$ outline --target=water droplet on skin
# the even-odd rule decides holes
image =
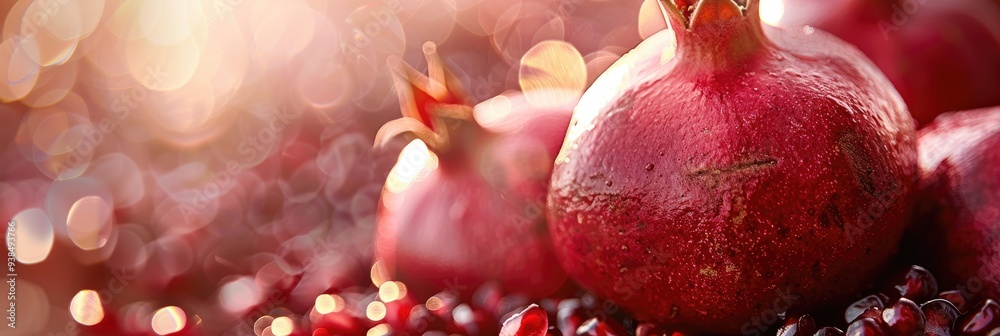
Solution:
[[[815,31],[815,29],[813,27],[806,25],[807,26],[803,26],[802,29],[804,34],[809,35],[813,34]]]
[[[645,167],[645,170],[648,171],[652,171],[654,169],[654,165],[652,163],[648,163]]]
[[[611,187],[613,185],[613,181],[609,180],[607,180],[605,184],[606,184],[607,187]]]
[[[660,156],[664,156],[666,154],[662,151],[660,152],[659,153]]]

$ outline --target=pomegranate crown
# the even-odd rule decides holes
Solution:
[[[659,0],[661,10],[676,37],[678,54],[689,54],[682,58],[705,64],[709,64],[716,68],[736,63],[741,59],[756,52],[769,44],[763,32],[762,23],[759,16],[759,1],[755,0]]]
[[[387,60],[398,96],[402,117],[388,122],[377,132],[375,146],[383,146],[397,136],[404,134],[412,134],[424,142],[428,147],[438,151],[446,151],[450,145],[449,134],[454,132],[458,124],[473,122],[472,107],[468,105],[465,93],[456,77],[444,64],[437,52],[437,46],[432,42],[426,42],[422,49],[427,63],[428,75],[424,74],[410,66],[399,57],[393,56]]]

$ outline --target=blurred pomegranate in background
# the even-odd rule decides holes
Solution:
[[[921,175],[921,201],[913,232],[914,239],[904,244],[917,260],[923,260],[935,272],[945,285],[960,288],[971,298],[1000,298],[1000,178],[1000,107],[944,114],[921,131],[919,140]]]
[[[586,84],[586,67],[580,54],[566,42],[544,42],[526,52],[522,60],[521,83],[524,93],[508,93],[471,107],[453,74],[443,66],[432,43],[425,44],[429,77],[425,76],[398,60],[393,61],[398,68],[400,97],[404,117],[389,123],[381,130],[377,141],[386,141],[399,134],[414,134],[418,139],[407,145],[389,176],[380,203],[375,261],[382,264],[393,279],[402,280],[420,300],[443,290],[452,290],[466,296],[487,281],[498,281],[504,290],[540,298],[557,290],[567,278],[552,254],[544,219],[544,201],[552,165],[568,125],[573,105]]]
[[[914,118],[921,125],[927,125],[940,113],[1000,105],[1000,49],[1000,4],[994,1],[977,0],[783,0],[784,13],[780,25],[796,28],[807,25],[829,32],[859,48],[883,71],[900,93]]]

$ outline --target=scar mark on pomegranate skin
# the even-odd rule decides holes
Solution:
[[[843,134],[838,139],[838,146],[847,158],[856,179],[862,191],[871,196],[877,196],[876,185],[874,176],[875,174],[871,160],[865,154],[856,142],[857,136],[850,134]]]
[[[766,168],[772,168],[777,164],[777,160],[772,158],[755,160],[722,167],[712,168],[705,168],[697,170],[689,174],[689,176],[694,177],[712,176],[725,175],[739,173],[747,173],[756,172]]]

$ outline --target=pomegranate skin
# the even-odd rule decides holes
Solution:
[[[915,120],[923,127],[941,113],[1000,105],[1000,49],[1000,5],[984,0],[959,0],[939,1],[917,0],[845,0],[829,1],[807,0],[786,0],[786,10],[782,25],[795,26],[807,24],[829,32],[858,47],[883,71],[899,91]]]
[[[801,311],[851,296],[868,283],[895,250],[908,217],[917,175],[914,124],[897,92],[875,66],[856,49],[820,31],[762,29],[754,0],[744,10],[729,0],[667,2],[669,19],[678,39],[676,56],[664,63],[648,64],[634,72],[610,68],[580,100],[554,170],[548,198],[549,225],[558,258],[573,280],[634,313],[638,319],[689,331],[726,334],[765,332],[760,320],[786,310]]]
[[[568,126],[574,101],[531,100],[523,93],[510,93],[471,107],[449,71],[443,67],[432,43],[424,46],[430,78],[399,62],[395,62],[402,77],[397,81],[404,118],[386,124],[379,133],[382,140],[407,131],[419,138],[407,145],[390,174],[382,193],[376,218],[377,230],[373,279],[377,283],[388,278],[402,281],[419,300],[443,291],[452,291],[467,298],[488,280],[499,284],[504,290],[539,299],[561,287],[567,277],[553,254],[545,222],[544,205],[553,162]],[[550,97],[547,91],[533,91],[534,97]]]
[[[958,288],[965,299],[1000,297],[1000,202],[1000,107],[944,114],[920,132],[918,143],[921,178],[920,212],[913,229],[915,238],[909,251],[930,262],[929,267],[939,277],[945,286]]]

